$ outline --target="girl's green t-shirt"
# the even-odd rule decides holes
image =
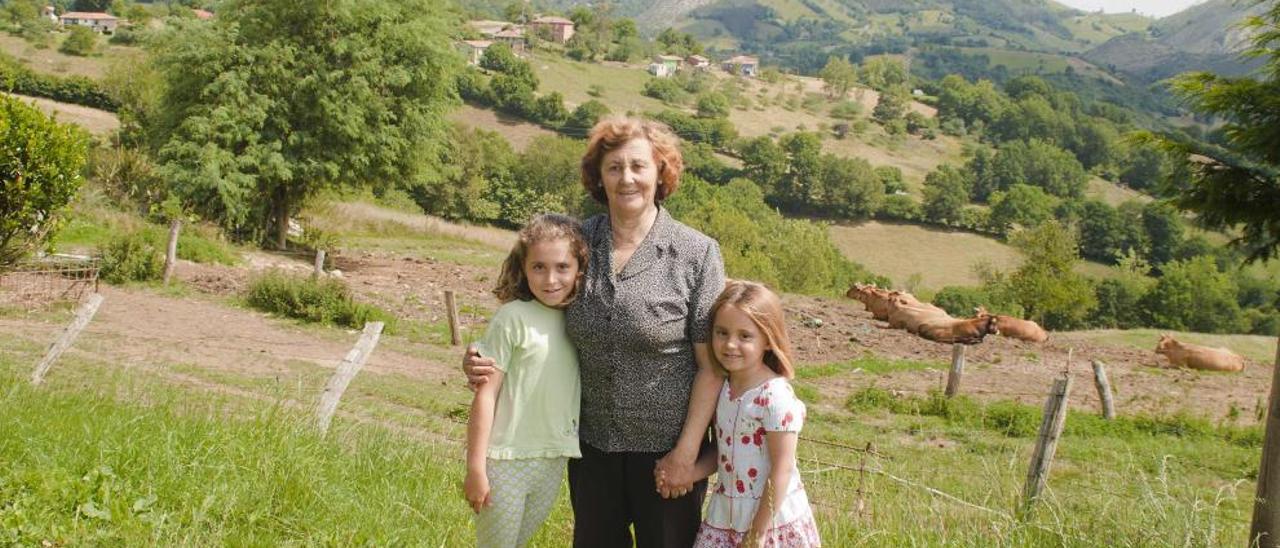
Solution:
[[[578,430],[580,403],[580,384],[577,352],[567,336],[563,311],[547,307],[536,300],[517,301],[504,304],[495,314],[477,348],[482,356],[493,358],[504,376],[497,403],[489,441],[487,458],[504,460],[528,458],[580,457]]]

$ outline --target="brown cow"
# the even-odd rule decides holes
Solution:
[[[918,326],[916,334],[926,339],[941,343],[974,345],[982,342],[985,336],[989,334],[1000,334],[999,320],[996,316],[988,315],[966,319],[934,317]]]
[[[874,285],[856,284],[847,291],[846,297],[862,302],[867,310],[871,312],[874,319],[883,321],[888,319],[889,307],[889,301],[891,293],[889,290],[879,288]]]
[[[1241,372],[1244,368],[1244,359],[1227,348],[1217,347],[1209,347],[1186,343],[1181,343],[1168,334],[1161,334],[1155,353],[1165,355],[1173,366],[1184,367],[1199,370],[1231,372]]]
[[[888,319],[888,327],[902,329],[912,333],[918,333],[919,326],[933,319],[953,319],[942,309],[929,303],[922,303],[909,295],[903,294],[892,297],[890,301]]]
[[[976,307],[977,317],[994,316],[998,321],[1000,335],[1028,342],[1040,343],[1048,340],[1048,333],[1036,322],[1005,315],[990,315],[984,307]]]

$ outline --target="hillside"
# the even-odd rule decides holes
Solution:
[[[1265,5],[1236,2],[1229,0],[1213,0],[1190,7],[1185,11],[1157,20],[1147,33],[1132,33],[1117,37],[1084,53],[1084,58],[1098,65],[1135,78],[1141,83],[1154,82],[1185,71],[1202,70],[1230,76],[1242,74],[1257,66],[1257,62],[1239,58],[1239,54],[1247,44],[1249,34],[1238,26],[1246,17],[1259,14],[1265,9]]]

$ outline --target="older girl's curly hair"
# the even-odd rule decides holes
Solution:
[[[580,223],[571,217],[558,214],[541,214],[533,217],[518,233],[516,243],[503,263],[497,285],[492,293],[503,303],[518,300],[527,301],[535,299],[524,272],[524,264],[532,244],[546,241],[565,240],[570,241],[570,252],[578,262],[579,276],[569,294],[556,308],[565,308],[575,300],[581,288],[583,281],[582,273],[586,270],[589,258],[588,247],[582,235]]]
[[[651,145],[658,170],[658,183],[654,199],[660,203],[676,191],[680,183],[680,177],[684,167],[678,139],[664,123],[639,118],[615,116],[602,119],[593,127],[588,136],[588,147],[581,163],[582,184],[587,191],[598,203],[607,205],[607,197],[603,186],[602,165],[604,157],[607,153],[624,145],[634,139],[642,138],[648,140]]]
[[[765,353],[763,361],[774,372],[788,379],[794,378],[794,367],[791,358],[792,351],[791,344],[786,328],[783,308],[779,297],[765,286],[756,282],[737,280],[727,280],[725,287],[711,309],[711,337],[714,338],[715,320],[716,315],[724,306],[733,306],[747,315],[758,328],[770,348]],[[727,371],[712,352],[710,361],[722,375],[727,375]]]

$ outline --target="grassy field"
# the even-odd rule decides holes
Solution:
[[[106,74],[113,59],[126,59],[143,53],[139,48],[107,44],[105,40],[99,37],[97,54],[89,57],[71,56],[58,51],[59,44],[65,37],[65,33],[54,33],[51,47],[42,49],[38,48],[21,38],[0,32],[0,51],[17,59],[25,65],[38,72],[62,76],[83,76],[93,79],[100,79]]]
[[[1013,248],[998,240],[962,231],[952,231],[907,224],[883,223],[873,221],[854,225],[832,225],[830,229],[834,242],[847,257],[866,266],[873,272],[890,277],[898,286],[916,290],[922,289],[937,290],[950,285],[978,285],[980,281],[972,269],[975,264],[985,261],[1002,270],[1015,269],[1020,263],[1020,256]],[[1111,268],[1097,263],[1083,262],[1078,271],[1091,276],[1104,277],[1111,275]],[[915,284],[909,283],[913,278],[919,281]]]
[[[661,101],[642,95],[644,83],[652,77],[642,65],[632,65],[588,63],[579,63],[553,53],[537,53],[529,60],[540,82],[539,90],[544,93],[556,91],[563,95],[570,108],[592,99],[597,99],[609,106],[614,113],[657,111],[667,108]],[[603,90],[602,96],[597,98],[587,94],[587,88],[593,85],[600,86]]]
[[[523,151],[528,144],[535,138],[541,136],[553,136],[557,134],[538,125],[527,121],[510,117],[489,109],[479,108],[464,104],[449,115],[449,119],[473,128],[482,129],[499,133],[518,151]]]
[[[1153,201],[1150,196],[1097,177],[1093,177],[1089,180],[1086,192],[1087,197],[1098,199],[1114,207],[1128,201],[1137,201],[1143,203]]]
[[[0,416],[0,460],[0,542],[19,545],[336,544],[469,545],[469,513],[457,492],[462,470],[460,439],[467,393],[455,383],[416,382],[396,375],[363,373],[352,383],[329,438],[312,431],[306,412],[328,373],[311,362],[294,363],[286,379],[172,364],[158,375],[123,369],[74,351],[55,367],[45,387],[30,389],[24,377],[41,350],[41,341],[0,335]],[[874,387],[877,378],[937,365],[861,358],[850,363],[806,365],[796,384],[811,406],[799,452],[801,473],[817,514],[824,543],[830,546],[1098,546],[1210,546],[1242,543],[1256,469],[1259,428],[1221,428],[1189,417],[1133,417],[1107,424],[1090,413],[1071,413],[1043,502],[1025,518],[1014,517],[1039,415],[1037,408],[1004,402],[978,404],[964,398],[900,397]],[[560,546],[573,527],[565,492],[532,546]],[[853,374],[865,384],[846,401],[824,401],[823,384]],[[870,442],[879,456],[864,457],[844,447],[863,447]],[[976,506],[929,494],[926,484]]]
[[[25,96],[6,93],[36,107],[47,114],[54,116],[57,121],[77,125],[88,131],[90,135],[104,139],[116,131],[120,126],[119,118],[114,114],[110,112],[68,103],[63,103],[43,98]]]

